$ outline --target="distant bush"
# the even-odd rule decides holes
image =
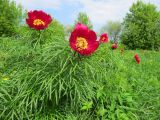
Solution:
[[[15,34],[17,30],[18,25],[19,25],[23,15],[22,14],[22,8],[21,6],[17,6],[15,2],[13,0],[12,2],[9,0],[0,0],[0,27],[1,25],[0,30],[0,36],[4,36],[3,35],[7,36],[11,36]]]
[[[156,10],[156,6],[152,4],[146,4],[141,1],[136,2],[138,3],[133,4],[131,8],[130,9],[130,13],[127,14],[124,21],[123,26],[121,37],[123,45],[124,44],[130,49],[137,49],[135,48],[144,49],[158,49],[158,46],[160,46],[160,32],[158,23],[160,19],[160,15],[158,11]]]
[[[121,23],[118,21],[108,21],[110,22],[106,22],[108,23],[104,25],[101,29],[101,33],[105,32],[106,33],[109,35],[110,40],[111,40],[115,43],[117,43],[119,41],[119,37],[121,30]]]
[[[84,24],[88,26],[88,28],[93,29],[93,26],[88,16],[85,12],[80,12],[78,15],[78,17],[76,21],[75,19],[75,24],[80,23]]]

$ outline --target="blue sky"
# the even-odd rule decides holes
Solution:
[[[90,18],[90,20],[91,20],[95,30],[99,30],[106,22],[110,20],[117,21],[122,21],[125,16],[125,15],[129,10],[130,6],[135,2],[138,0],[13,0],[15,1],[19,4],[22,4],[23,8],[27,9],[28,10],[36,10],[34,9],[42,10],[52,15],[52,17],[58,20],[63,24],[66,25],[73,24],[75,19],[76,19],[78,13],[81,12],[86,12]],[[158,8],[160,11],[160,0],[143,0],[141,1],[148,2],[155,4]]]

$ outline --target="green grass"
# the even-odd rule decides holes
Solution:
[[[34,48],[29,44],[32,39],[32,35],[29,31],[24,38],[23,36],[20,40],[16,38],[0,38],[0,118],[7,120],[12,119],[17,120],[27,119],[48,120],[52,119],[81,120],[99,120],[103,119],[112,120],[158,120],[160,116],[160,53],[153,51],[140,51],[142,50],[133,51],[125,50],[123,54],[120,53],[120,48],[114,51],[110,49],[111,45],[110,43],[101,45],[93,55],[88,57],[81,57],[73,56],[74,52],[69,47],[68,41],[65,41],[63,37],[59,37],[61,32],[56,33],[48,38],[40,38],[42,39],[46,39],[47,42],[41,46]],[[141,59],[141,63],[139,65],[134,61],[134,53],[138,53]],[[47,33],[43,32],[44,36]]]

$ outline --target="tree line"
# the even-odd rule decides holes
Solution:
[[[99,34],[103,33],[107,33],[109,37],[110,41],[114,42],[115,43],[121,43],[125,45],[127,49],[146,49],[151,50],[149,49],[155,50],[159,50],[160,48],[160,11],[158,11],[156,6],[154,4],[146,3],[145,3],[141,1],[138,1],[132,5],[122,22],[118,21],[109,21],[103,26],[99,32]],[[22,5],[16,5],[15,1],[5,0],[0,0],[0,30],[0,36],[13,36],[17,34],[18,34],[18,30],[21,29],[21,22],[25,13],[21,6]],[[86,13],[82,12],[80,12],[77,17],[74,24],[72,25],[64,26],[64,28],[66,36],[69,36],[75,25],[78,22],[82,23],[86,25],[91,29],[93,29],[93,26],[91,21]]]

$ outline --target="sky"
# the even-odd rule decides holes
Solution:
[[[29,10],[27,11],[34,10],[42,10],[46,12],[52,16],[55,19],[61,22],[62,24],[67,25],[73,25],[75,20],[76,19],[79,12],[86,12],[90,19],[94,27],[94,30],[98,30],[109,21],[111,20],[114,21],[122,21],[132,4],[138,0],[14,0],[17,4],[21,4],[23,7],[23,8]],[[160,10],[160,0],[141,0],[147,3],[149,2],[152,3],[156,5],[158,10]]]

